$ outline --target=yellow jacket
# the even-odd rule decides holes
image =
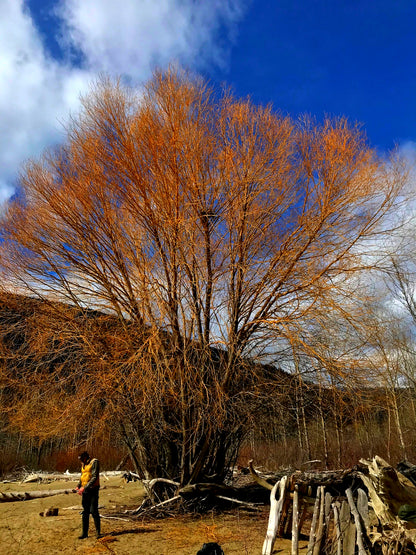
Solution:
[[[99,463],[98,459],[92,459],[85,464],[82,464],[81,471],[81,475],[80,484],[84,489],[88,489],[94,487],[99,487],[100,484],[99,479]]]

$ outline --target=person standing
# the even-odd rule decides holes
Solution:
[[[84,539],[88,537],[89,523],[89,516],[92,515],[96,530],[96,536],[100,538],[101,532],[100,517],[98,509],[98,503],[100,483],[99,478],[99,461],[95,458],[91,458],[88,452],[84,451],[78,456],[82,464],[81,469],[81,477],[76,490],[78,494],[82,496],[82,534],[78,539]]]

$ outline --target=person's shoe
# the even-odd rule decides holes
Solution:
[[[88,535],[84,535],[84,534],[78,537],[79,540],[80,538],[80,540],[88,538]]]

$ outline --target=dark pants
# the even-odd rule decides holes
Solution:
[[[87,537],[89,526],[89,519],[90,513],[95,521],[94,522],[97,534],[100,534],[100,517],[98,507],[99,487],[94,487],[87,490],[82,493],[82,505],[83,509],[82,516],[82,535]]]

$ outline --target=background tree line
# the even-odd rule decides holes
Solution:
[[[233,96],[229,91],[214,91],[198,77],[173,69],[156,75],[139,93],[103,79],[83,102],[83,111],[69,123],[65,142],[24,167],[18,191],[1,220],[1,271],[4,285],[1,348],[2,413],[5,429],[27,434],[41,444],[61,439],[68,445],[100,438],[126,446],[137,471],[143,475],[176,477],[182,484],[209,479],[221,480],[243,447],[293,443],[293,461],[319,456],[326,465],[341,463],[351,434],[368,450],[376,438],[367,424],[377,422],[392,447],[397,434],[401,452],[406,455],[409,415],[402,410],[413,394],[402,368],[412,368],[412,340],[398,332],[372,284],[376,270],[382,270],[403,297],[408,267],[391,264],[391,250],[386,247],[399,223],[391,216],[399,211],[408,174],[399,158],[383,159],[370,149],[360,129],[339,118],[318,123],[306,117],[296,121]],[[406,344],[407,359],[398,348],[399,335]]]

